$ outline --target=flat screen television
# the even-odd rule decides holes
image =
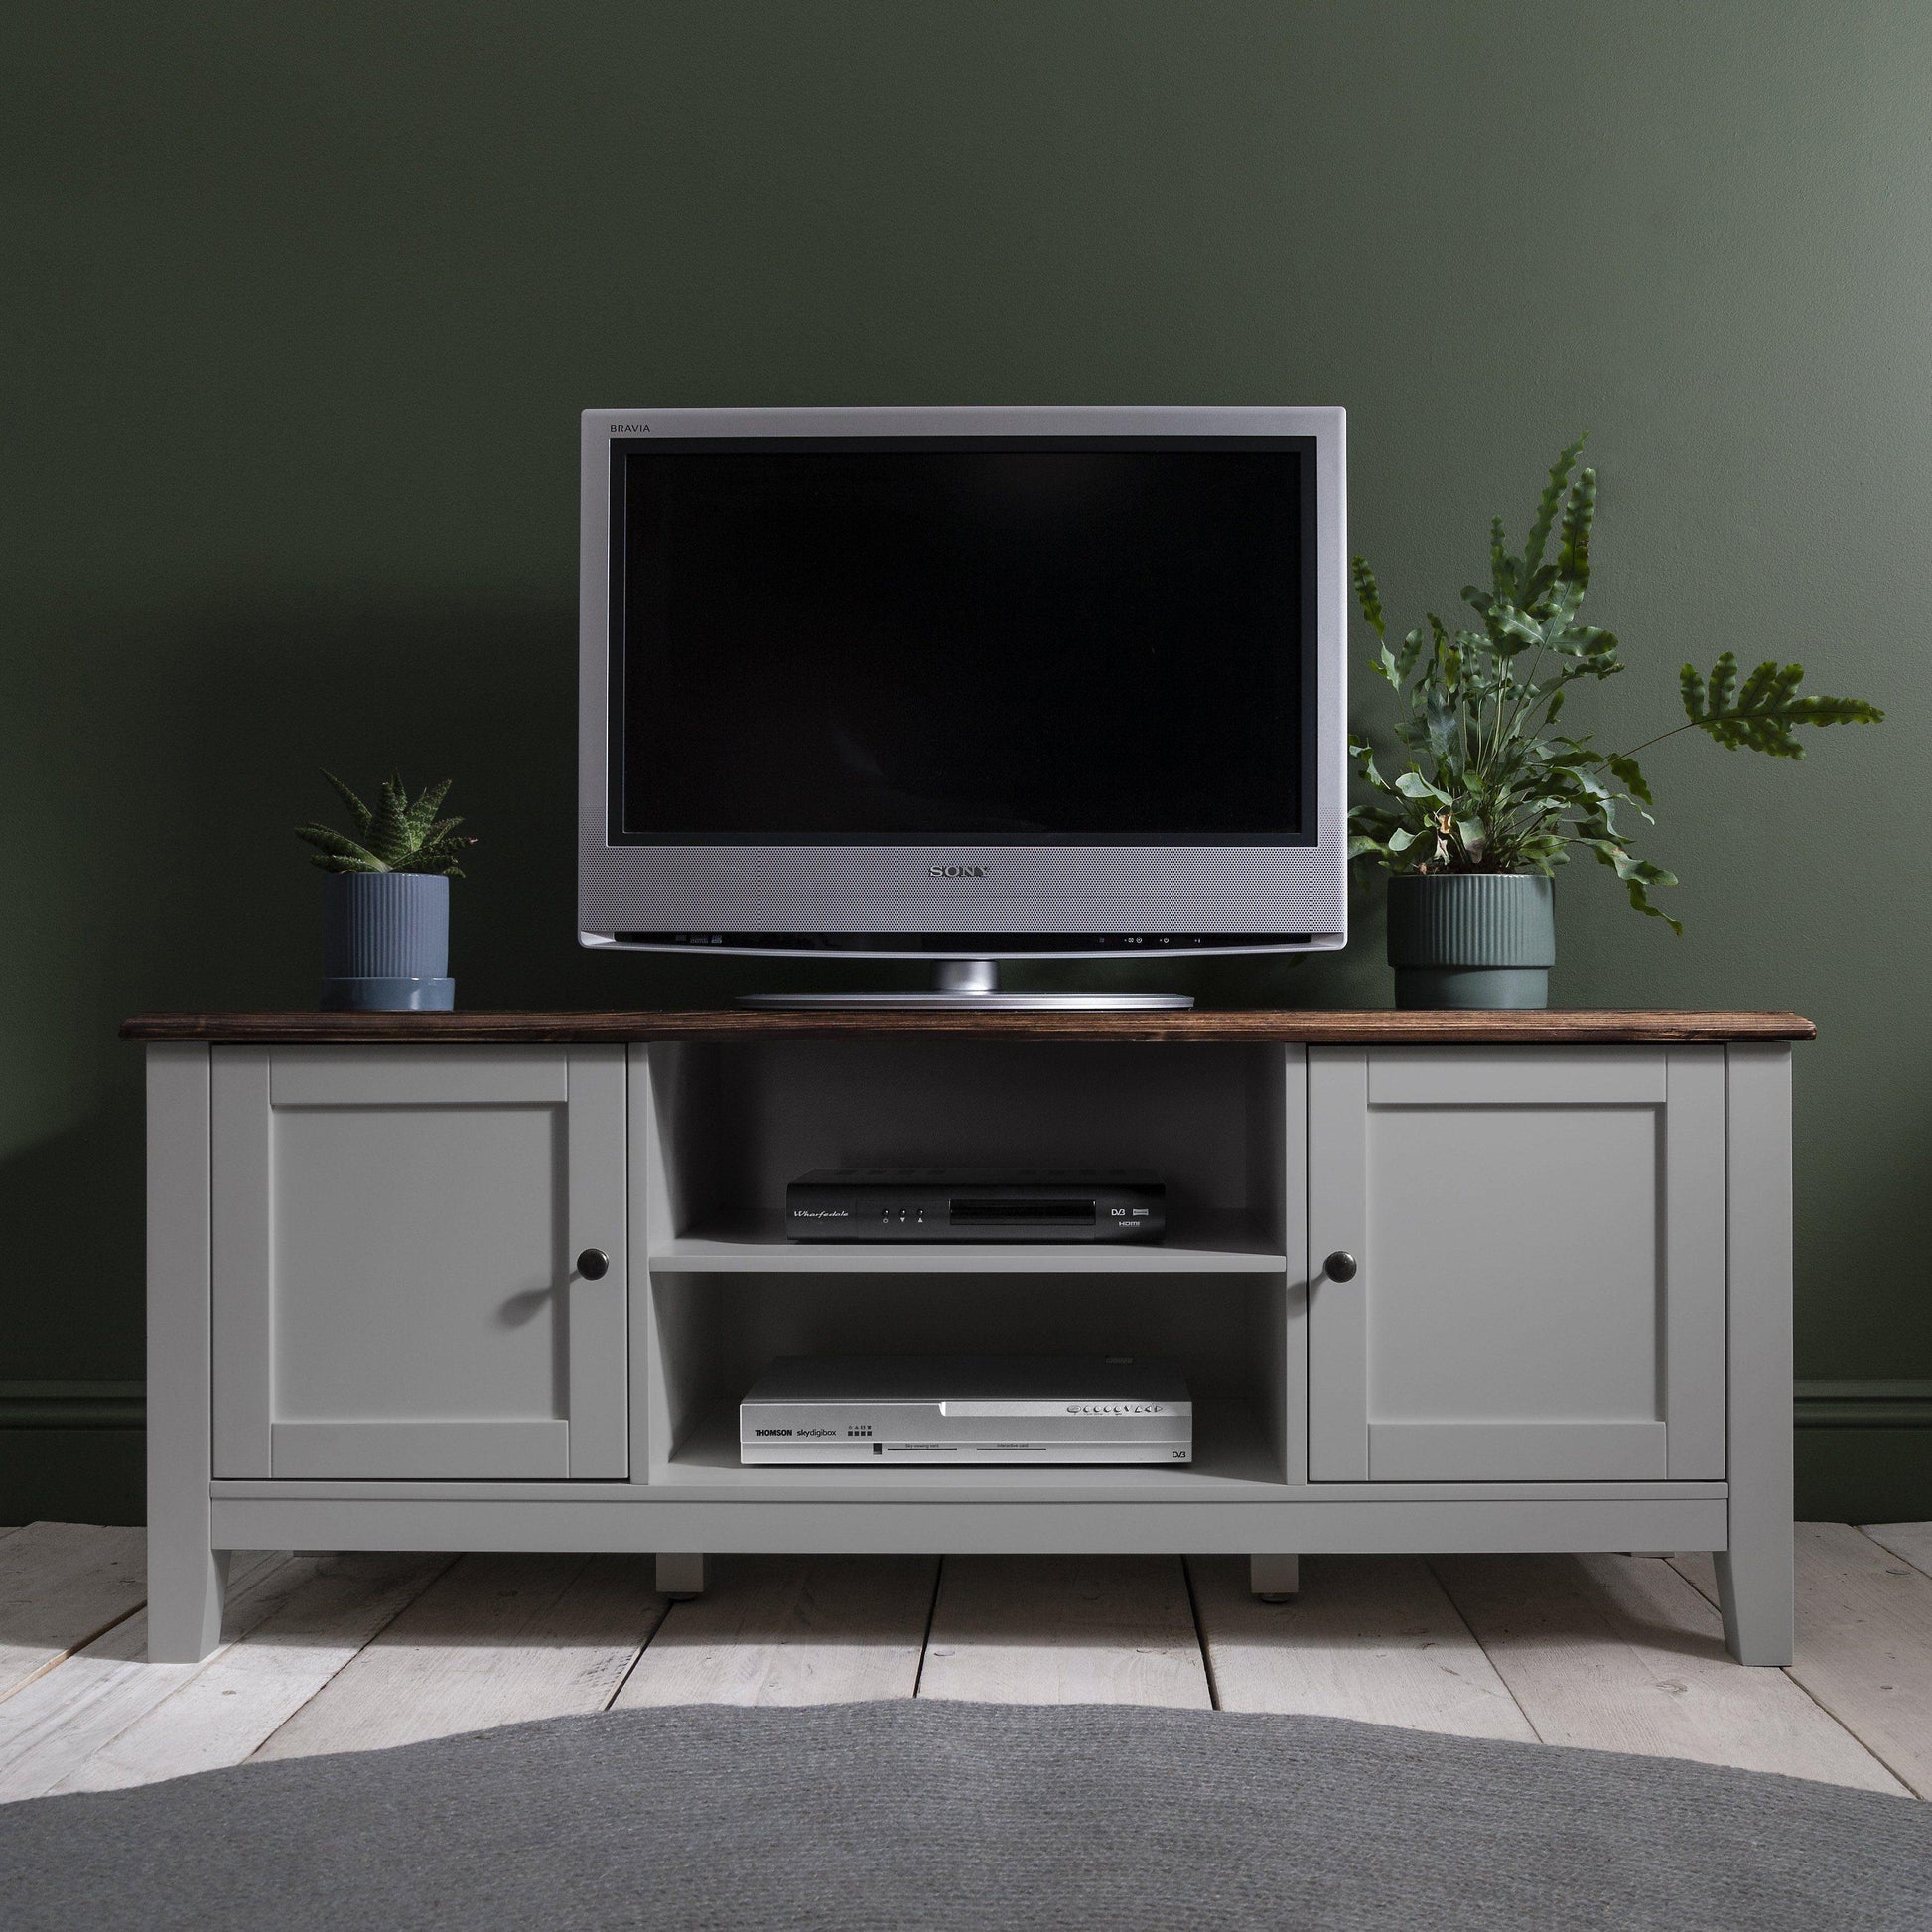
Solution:
[[[1344,411],[1336,407],[592,409],[582,418],[580,940],[589,947],[931,958],[952,997],[988,999],[999,959],[1320,950],[1346,943]]]

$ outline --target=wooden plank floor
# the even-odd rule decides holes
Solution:
[[[607,1556],[237,1555],[222,1646],[198,1666],[146,1664],[139,1531],[41,1524],[0,1534],[0,1799],[116,1787],[248,1760],[366,1748],[546,1716],[692,1702],[775,1705],[910,1697],[995,1702],[1105,1702],[1335,1716],[1429,1730],[1699,1759],[1932,1799],[1932,1524],[1800,1526],[1798,1657],[1790,1671],[1744,1670],[1724,1655],[1708,1557],[1306,1558],[1300,1597],[1271,1605],[1247,1594],[1245,1564],[1232,1558],[718,1558],[704,1597],[669,1604],[652,1589],[647,1560]]]

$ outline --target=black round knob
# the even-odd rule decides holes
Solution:
[[[1322,1267],[1327,1278],[1338,1283],[1344,1283],[1353,1279],[1358,1271],[1358,1263],[1352,1254],[1340,1250],[1329,1253]]]
[[[596,1248],[587,1248],[578,1255],[576,1265],[578,1273],[587,1280],[600,1280],[609,1272],[611,1258],[603,1251]]]

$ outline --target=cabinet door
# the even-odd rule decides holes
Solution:
[[[1675,1048],[1325,1048],[1310,1050],[1311,1475],[1317,1480],[1508,1480],[1719,1478],[1725,1474],[1725,1070],[1722,1046]],[[1352,1280],[1331,1280],[1324,1259],[1338,1250],[1355,1256]]]
[[[621,1476],[627,1472],[625,1076],[621,1047],[321,1046],[213,1049],[213,1471],[219,1477],[531,1479]],[[609,1273],[590,1281],[575,1266],[588,1247],[609,1255]]]

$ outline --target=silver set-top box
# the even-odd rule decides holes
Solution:
[[[770,1364],[741,1401],[741,1462],[759,1465],[1179,1464],[1192,1458],[1192,1403],[1184,1376],[1173,1363],[1129,1357],[1088,1355],[1005,1356],[938,1356],[782,1357]]]
[[[1018,1169],[948,1167],[895,1168],[815,1169],[790,1182],[786,1191],[786,1235],[792,1241],[922,1243],[1047,1243],[1154,1242],[1164,1238],[1167,1190],[1157,1175],[1145,1170]]]

